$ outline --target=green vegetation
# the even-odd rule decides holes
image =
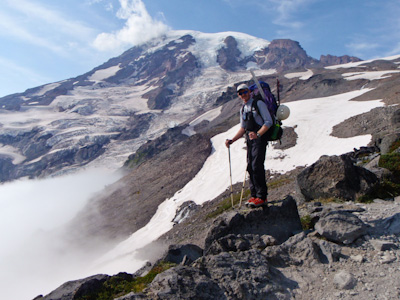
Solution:
[[[399,183],[395,183],[389,180],[386,179],[381,182],[375,185],[369,193],[362,196],[357,199],[357,202],[365,203],[369,203],[378,198],[380,199],[384,199],[393,198],[400,195],[400,185]]]
[[[285,185],[294,181],[294,179],[286,175],[283,175],[276,178],[272,179],[268,181],[268,188],[270,189],[274,189]]]
[[[391,145],[390,150],[388,154],[381,155],[378,166],[390,170],[393,175],[389,178],[385,178],[380,182],[376,184],[368,194],[362,196],[357,199],[358,202],[367,203],[372,202],[375,198],[384,199],[393,198],[400,195],[400,153],[393,152],[400,147],[400,139]]]
[[[224,212],[230,209],[232,209],[232,201],[230,196],[226,198],[225,198],[220,202],[215,210],[206,216],[206,219],[214,218],[220,215]],[[236,206],[240,204],[240,193],[238,194],[233,194],[233,202],[234,206]],[[244,205],[244,202],[249,198],[250,194],[250,190],[246,189],[243,194],[242,205]]]
[[[313,228],[311,216],[310,215],[306,215],[300,218],[300,219],[302,226],[303,230],[308,230]]]
[[[392,153],[399,148],[400,148],[400,139],[396,141],[390,146],[389,151],[389,153]]]
[[[345,202],[345,200],[335,197],[328,197],[326,198],[319,198],[314,201],[315,202],[319,202],[323,204],[334,203],[341,203]]]
[[[132,156],[134,157],[129,157],[127,161],[124,164],[124,166],[128,168],[132,168],[139,165],[143,162],[147,155],[147,153],[145,152],[140,152],[139,150]]]
[[[161,262],[148,272],[145,276],[141,277],[131,277],[130,275],[123,273],[113,276],[104,282],[101,287],[83,295],[77,297],[77,300],[111,300],[118,297],[125,295],[131,292],[137,293],[141,292],[153,281],[157,274],[161,273],[170,268],[177,265],[169,262]]]
[[[393,152],[385,155],[381,155],[379,162],[379,166],[385,168],[389,170],[393,173],[394,179],[395,180],[400,182],[400,153],[398,153]]]

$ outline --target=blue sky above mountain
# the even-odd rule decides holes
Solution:
[[[0,3],[0,68],[0,96],[23,91],[28,88],[73,77],[86,72],[131,47],[170,30],[193,30],[207,32],[238,31],[271,41],[280,38],[288,38],[298,41],[310,56],[317,58],[322,54],[342,55],[346,54],[366,59],[388,56],[400,53],[400,3],[396,0],[376,1],[368,0],[338,1],[322,0],[270,0],[266,1],[212,0],[195,1],[181,0],[76,0],[64,1],[26,0],[5,0]]]

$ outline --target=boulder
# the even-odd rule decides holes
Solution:
[[[156,300],[163,299],[177,300],[182,299],[219,299],[223,300],[228,298],[224,295],[224,291],[220,287],[217,282],[213,280],[202,271],[200,269],[186,266],[177,266],[157,275],[149,287],[148,294],[148,299]],[[129,299],[141,299],[139,298],[126,298]]]
[[[399,133],[395,133],[393,134],[389,134],[382,137],[380,144],[380,149],[381,154],[388,154],[390,151],[390,149],[395,142],[400,139],[400,135]]]
[[[266,256],[268,261],[274,266],[279,267],[286,267],[291,265],[300,266],[302,265],[311,266],[315,263],[319,263],[320,259],[318,254],[319,250],[318,246],[303,232],[292,237],[282,244],[281,245],[273,246],[268,247],[263,250],[262,254]]]
[[[362,167],[355,166],[349,156],[345,155],[339,156],[323,156],[315,163],[301,172],[297,177],[297,182],[300,191],[306,201],[310,201],[314,199],[335,197],[347,200],[354,200],[359,196],[368,192],[378,180],[376,175]]]
[[[351,213],[346,211],[333,211],[322,215],[318,222],[315,225],[315,230],[322,236],[329,240],[334,242],[346,244],[350,244],[357,239],[367,233],[367,228],[366,224],[361,221],[358,217]]]
[[[255,234],[260,236],[269,235],[276,239],[278,243],[282,243],[295,234],[303,230],[295,201],[290,195],[284,199],[280,205],[270,206],[268,210],[258,209],[254,209],[249,212],[243,214],[235,211],[230,212],[221,216],[215,220],[208,233],[205,242],[205,253],[207,253],[212,243],[221,238],[230,234],[245,236],[247,234]]]
[[[96,275],[83,279],[66,282],[46,296],[40,296],[34,299],[43,300],[74,300],[89,294],[93,291],[100,289],[102,285],[106,280],[110,278],[110,276],[101,274],[100,275]]]
[[[334,277],[334,285],[337,287],[335,288],[349,290],[354,288],[355,287],[357,283],[357,279],[350,273],[346,271],[342,270],[343,271],[339,271]]]
[[[383,224],[385,229],[386,229],[389,234],[393,234],[397,235],[400,234],[400,213],[398,213],[384,220]]]
[[[171,262],[176,264],[180,264],[184,262],[187,264],[192,262],[194,261],[203,255],[203,249],[195,245],[191,244],[188,244],[184,245],[170,245],[168,249],[163,258],[161,258],[161,261],[166,261]]]

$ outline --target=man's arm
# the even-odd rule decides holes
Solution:
[[[227,139],[225,142],[226,147],[228,147],[229,149],[230,144],[231,144],[241,138],[245,133],[245,129],[242,127],[240,127],[240,128],[233,138],[231,139]]]

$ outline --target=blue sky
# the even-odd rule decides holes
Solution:
[[[77,76],[88,71],[129,48],[169,30],[185,29],[206,32],[238,31],[268,40],[288,38],[298,41],[310,56],[317,58],[322,54],[342,55],[346,54],[366,59],[395,55],[400,53],[400,0],[394,0],[247,0],[49,0],[1,0],[0,5],[0,97],[13,93],[22,92],[28,88]]]

